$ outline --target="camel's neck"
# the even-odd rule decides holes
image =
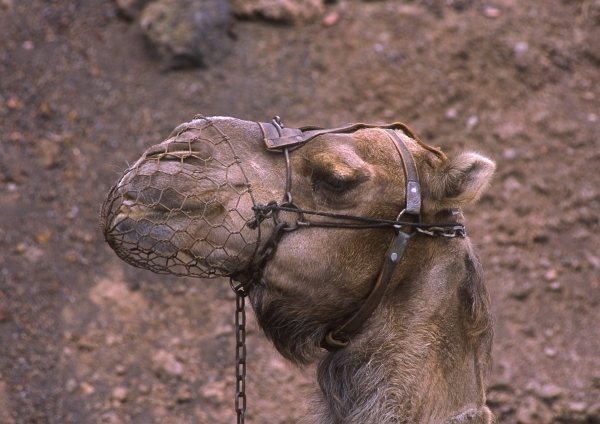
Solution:
[[[381,336],[362,341],[358,340],[343,350],[329,355],[319,365],[319,382],[323,396],[322,423],[426,423],[487,423],[487,413],[482,407],[485,401],[478,362],[478,354],[474,351],[462,351],[443,340],[437,340],[425,331],[412,333],[404,338],[383,329]]]
[[[319,385],[323,394],[322,423],[453,423],[492,423],[491,413],[485,406],[483,376],[491,335],[478,327],[477,317],[472,317],[464,302],[472,302],[474,297],[487,295],[474,292],[472,281],[467,281],[470,285],[467,290],[458,282],[433,280],[424,282],[409,294],[400,288],[376,311],[363,331],[345,348],[324,357],[318,368]],[[455,290],[436,296],[433,285],[440,287],[454,286]]]

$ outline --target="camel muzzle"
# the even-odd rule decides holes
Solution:
[[[255,204],[250,184],[242,168],[233,146],[223,132],[209,120],[196,117],[192,122],[178,126],[166,141],[148,149],[138,161],[125,171],[108,195],[101,209],[101,226],[106,240],[119,257],[129,264],[161,274],[207,278],[235,275],[248,268],[260,243],[260,227],[249,225],[256,220],[252,208]]]

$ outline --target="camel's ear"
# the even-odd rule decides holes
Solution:
[[[495,163],[491,160],[476,153],[468,152],[460,155],[454,159],[448,161],[435,175],[431,189],[431,193],[434,200],[434,208],[437,210],[457,208],[477,201],[488,186],[495,168]]]

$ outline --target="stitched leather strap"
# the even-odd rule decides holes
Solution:
[[[323,347],[329,350],[334,350],[346,346],[351,336],[357,333],[379,305],[388,288],[396,268],[402,257],[410,239],[410,235],[398,231],[385,255],[385,260],[376,283],[365,302],[357,312],[343,325],[335,330],[328,333],[322,344]],[[413,156],[405,144],[398,136],[393,129],[385,129],[385,133],[391,138],[402,160],[406,181],[406,207],[404,212],[420,217],[421,196],[418,172]]]
[[[385,131],[394,143],[402,159],[407,184],[406,193],[406,213],[414,215],[420,215],[421,203],[421,193],[418,172],[414,159],[410,151],[406,145],[393,130],[387,129]]]
[[[322,347],[331,350],[336,350],[347,345],[351,337],[360,330],[366,321],[372,314],[379,305],[388,288],[395,270],[402,258],[411,236],[402,232],[398,232],[387,251],[385,257],[383,265],[376,283],[365,302],[361,307],[344,325],[328,333],[322,343]]]
[[[258,122],[261,128],[264,136],[263,140],[268,151],[281,151],[285,148],[294,149],[321,135],[328,134],[334,134],[351,133],[361,129],[376,128],[394,130],[402,130],[405,134],[414,139],[418,140],[417,136],[405,124],[398,122],[386,125],[375,125],[359,123],[351,124],[331,129],[320,129],[305,131],[298,129],[283,128],[283,136],[280,136],[274,125],[270,123]]]

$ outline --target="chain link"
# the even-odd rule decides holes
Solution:
[[[252,207],[256,217],[251,225],[256,225],[266,219],[272,218],[279,223],[277,216],[280,211],[295,213],[299,215],[298,220],[283,231],[292,231],[296,229],[300,226],[307,227],[353,228],[358,229],[390,227],[396,228],[405,227],[413,228],[423,234],[438,237],[466,237],[466,231],[464,225],[458,222],[439,222],[435,223],[407,222],[368,217],[341,214],[301,209],[297,204],[284,204],[278,205],[276,201],[271,201],[266,205],[260,204]],[[364,222],[364,224],[353,224],[342,222],[313,222],[304,218],[305,214],[339,219],[344,220],[350,220]]]
[[[236,297],[235,330],[236,332],[236,384],[235,407],[237,415],[237,424],[244,424],[246,405],[246,395],[245,391],[246,377],[246,355],[245,332],[246,319],[245,308],[245,299],[247,295],[243,288],[235,289]]]
[[[456,237],[466,237],[466,231],[465,227],[461,225],[458,225],[450,228],[438,227],[429,227],[427,230],[423,228],[415,228],[417,232],[430,236],[437,237],[455,238]]]

